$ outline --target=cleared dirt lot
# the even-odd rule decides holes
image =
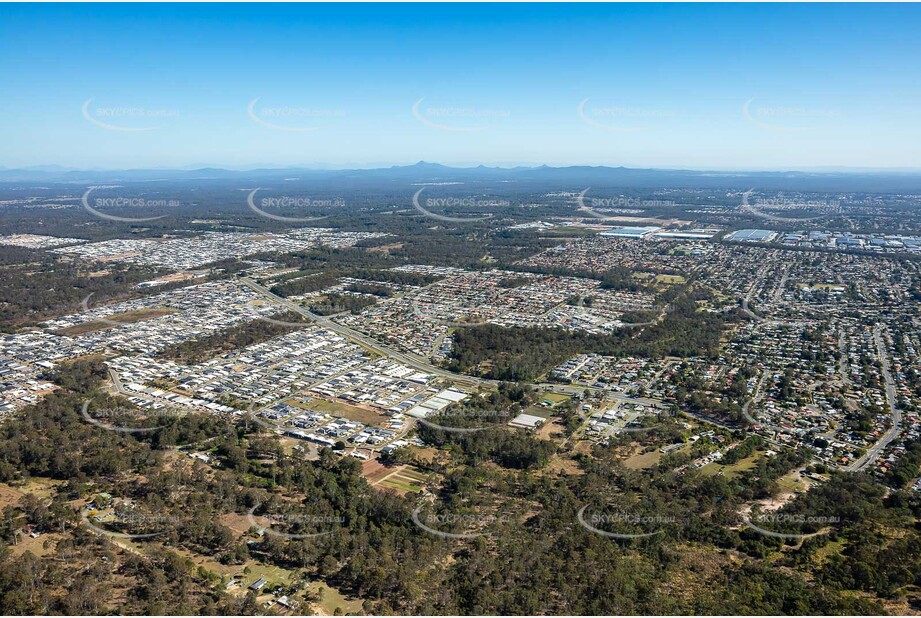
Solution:
[[[111,315],[106,318],[107,321],[92,321],[55,331],[56,334],[68,336],[74,336],[107,329],[115,327],[109,322],[115,322],[121,324],[127,324],[139,322],[175,313],[178,310],[169,308],[149,308],[125,312]]]
[[[402,493],[409,493],[421,490],[431,474],[414,466],[406,465],[387,466],[376,460],[368,460],[362,464],[362,473],[371,485],[381,489],[385,488]]]
[[[418,492],[422,489],[427,478],[428,474],[421,470],[412,466],[404,466],[403,468],[386,477],[380,481],[379,486],[395,490],[404,493]]]
[[[24,494],[21,490],[11,487],[5,484],[0,484],[0,510],[8,506],[14,506],[19,502]]]
[[[633,469],[641,469],[650,468],[656,465],[661,458],[662,454],[658,449],[652,450],[654,451],[644,453],[642,452],[636,454],[624,461],[624,465],[628,468]]]
[[[296,399],[292,399],[288,403],[305,409],[309,409],[345,418],[349,420],[368,425],[376,426],[381,424],[386,417],[374,409],[369,407],[361,407],[348,404],[338,400],[330,400],[319,398],[313,398],[309,403],[301,403]]]

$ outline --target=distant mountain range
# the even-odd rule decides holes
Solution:
[[[207,167],[189,170],[143,169],[113,170],[77,170],[54,166],[43,166],[18,169],[0,169],[0,183],[67,183],[80,184],[167,181],[232,181],[247,184],[295,180],[320,184],[347,183],[353,189],[410,184],[498,182],[521,183],[531,188],[538,186],[555,187],[561,190],[579,190],[587,187],[741,189],[843,192],[906,193],[921,192],[921,171],[835,171],[745,172],[680,170],[593,166],[539,167],[453,167],[421,161],[413,165],[360,169],[328,170],[300,168],[263,168],[242,171]]]

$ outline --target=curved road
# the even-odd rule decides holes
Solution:
[[[316,314],[308,310],[296,303],[285,299],[273,293],[267,288],[249,278],[241,277],[240,281],[255,291],[270,300],[315,322],[332,331],[356,341],[365,347],[385,356],[393,358],[417,370],[437,375],[446,379],[477,386],[497,386],[498,382],[475,377],[458,374],[437,367],[417,355],[399,351],[359,332],[333,321],[327,317]]]
[[[445,379],[475,387],[495,388],[499,386],[499,381],[459,374],[437,367],[418,355],[397,350],[353,329],[337,323],[326,317],[318,315],[293,302],[287,300],[273,293],[265,287],[249,278],[241,277],[240,281],[269,300],[301,315],[328,329],[355,341],[366,348],[384,356],[392,358],[420,371],[433,374]],[[594,392],[604,390],[589,386],[547,383],[536,383],[532,386],[541,391],[548,391],[565,395],[573,395],[580,394],[587,390]],[[613,393],[607,393],[610,398],[657,407],[662,405],[660,401],[645,398],[635,398]]]
[[[887,402],[892,416],[892,426],[882,438],[868,450],[865,455],[846,468],[850,471],[863,471],[872,465],[883,451],[900,434],[902,416],[897,404],[895,385],[890,370],[889,357],[882,337],[881,324],[876,324],[873,334],[881,364],[882,373],[885,383],[885,390]]]

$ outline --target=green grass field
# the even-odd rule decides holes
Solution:
[[[706,476],[713,476],[722,472],[725,477],[732,478],[747,470],[751,469],[756,465],[758,458],[764,455],[764,451],[757,451],[756,453],[733,464],[727,466],[717,462],[710,463],[700,468],[700,473]]]
[[[343,595],[339,590],[328,585],[323,582],[313,582],[307,585],[307,590],[314,593],[319,592],[321,597],[315,608],[320,616],[331,616],[337,614],[336,609],[340,610],[338,615],[353,615],[362,613],[362,600],[349,598]]]
[[[648,453],[642,453],[631,457],[624,461],[624,465],[628,468],[633,469],[642,469],[654,467],[658,463],[662,456],[662,453],[657,449]]]
[[[295,573],[291,571],[275,566],[265,564],[256,560],[250,560],[242,567],[235,572],[235,574],[240,574],[241,586],[233,590],[238,594],[241,593],[245,594],[248,586],[260,578],[264,578],[267,582],[264,591],[270,590],[279,585],[289,585],[293,580]],[[247,568],[248,572],[242,573]]]
[[[406,468],[380,482],[380,486],[394,489],[405,492],[415,492],[421,490],[429,475],[428,473],[413,466],[407,466]]]
[[[797,493],[803,491],[805,488],[804,484],[800,481],[792,477],[792,473],[791,475],[786,475],[777,480],[777,484],[781,491],[786,493],[791,492]]]

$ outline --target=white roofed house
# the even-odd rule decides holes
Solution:
[[[517,416],[508,423],[510,426],[525,429],[537,429],[547,420],[538,416],[522,413]]]

